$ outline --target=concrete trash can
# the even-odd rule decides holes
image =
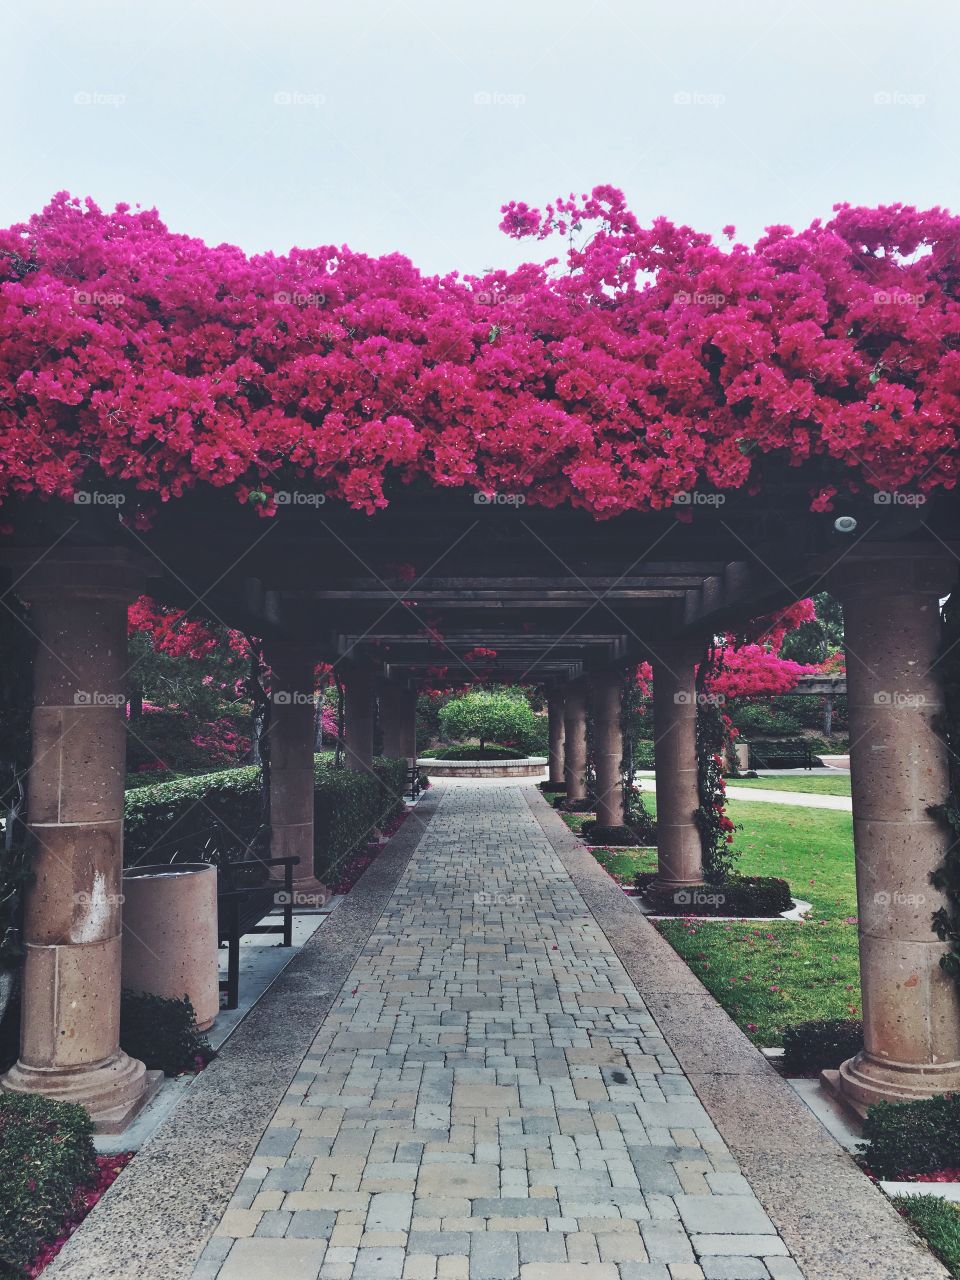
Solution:
[[[179,999],[190,997],[199,1030],[209,1029],[219,1012],[217,869],[208,863],[144,865],[126,869],[123,876],[122,937],[122,985],[132,991]]]

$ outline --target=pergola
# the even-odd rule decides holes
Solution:
[[[941,900],[928,881],[949,847],[949,833],[929,808],[943,801],[949,786],[938,669],[939,601],[956,580],[957,512],[946,496],[920,510],[863,505],[821,515],[809,512],[800,487],[783,482],[756,498],[739,495],[686,512],[634,513],[604,521],[568,508],[548,510],[460,490],[410,489],[373,517],[322,500],[292,501],[266,522],[230,497],[189,495],[162,508],[149,532],[124,527],[111,506],[24,502],[17,511],[15,542],[4,552],[8,587],[30,605],[29,624],[38,639],[28,817],[37,846],[35,882],[27,895],[22,1054],[3,1084],[83,1103],[101,1128],[120,1129],[142,1104],[148,1085],[144,1067],[118,1049],[127,604],[143,591],[260,636],[283,695],[272,708],[272,853],[299,858],[298,888],[313,884],[312,670],[321,659],[335,663],[346,687],[347,767],[370,767],[377,698],[386,754],[414,757],[416,684],[431,667],[446,666],[459,684],[484,673],[543,684],[548,694],[552,780],[565,779],[570,797],[584,796],[587,702],[592,705],[599,822],[622,823],[620,691],[623,668],[647,659],[654,671],[659,883],[665,889],[698,884],[702,877],[697,809],[695,668],[711,636],[824,587],[841,597],[845,611],[865,1050],[842,1067],[837,1085],[851,1106],[960,1088],[960,1001],[929,920]],[[476,648],[496,650],[496,659],[470,658]]]

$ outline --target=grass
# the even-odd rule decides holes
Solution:
[[[728,787],[780,790],[794,792],[847,797],[851,796],[850,776],[845,773],[836,776],[822,775],[813,775],[808,777],[796,776],[745,778],[727,778]]]
[[[946,1266],[953,1277],[960,1277],[960,1206],[937,1196],[915,1195],[894,1198],[893,1204],[907,1219]]]
[[[784,1026],[809,1019],[860,1017],[860,1000],[856,894],[851,815],[847,812],[735,800],[727,806],[731,819],[744,827],[737,834],[738,868],[742,873],[783,877],[789,881],[795,895],[813,904],[807,923],[779,922],[762,924],[680,920],[659,922],[658,928],[725,1009],[757,1045],[781,1045]],[[605,850],[596,852],[599,863],[618,878],[630,878],[633,872],[654,867],[653,851]],[[653,816],[657,809],[652,787],[643,791],[644,802]],[[576,831],[588,815],[565,814],[563,819]]]

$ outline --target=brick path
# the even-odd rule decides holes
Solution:
[[[519,787],[451,788],[263,1138],[194,1274],[195,1280],[547,1280],[581,1276],[586,1280],[797,1280],[801,1274],[715,1129],[616,956],[534,819]]]

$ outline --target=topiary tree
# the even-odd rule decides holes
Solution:
[[[526,698],[521,694],[506,690],[487,690],[477,689],[450,700],[439,712],[439,727],[444,737],[454,741],[477,737],[481,751],[489,740],[502,744],[527,747],[536,734],[536,718]]]

